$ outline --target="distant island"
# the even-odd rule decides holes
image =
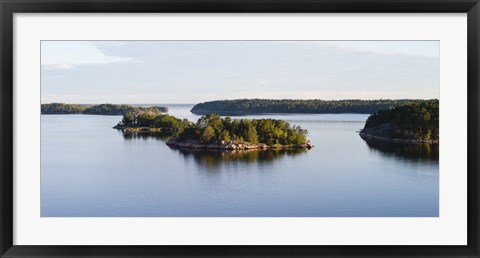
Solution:
[[[127,133],[140,132],[170,132],[178,134],[184,131],[185,129],[193,126],[191,122],[186,119],[182,120],[168,114],[164,114],[157,109],[145,108],[141,110],[128,111],[124,113],[121,121],[116,125],[113,128],[121,130]]]
[[[89,105],[76,104],[54,103],[48,104],[41,104],[41,114],[79,114],[102,115],[122,115],[127,112],[138,112],[151,110],[165,113],[169,112],[167,107],[152,106],[154,107],[142,107],[127,105],[111,104]]]
[[[213,113],[225,116],[245,115],[256,114],[292,113],[311,114],[325,114],[330,113],[334,114],[345,113],[371,114],[381,110],[385,110],[404,105],[424,102],[424,100],[407,99],[393,100],[384,99],[376,100],[361,100],[357,99],[341,100],[325,100],[313,99],[307,100],[285,99],[280,100],[270,99],[238,99],[234,100],[222,100],[212,101],[196,104],[190,111],[195,114],[204,115]]]
[[[267,119],[233,119],[229,117],[221,118],[219,115],[211,114],[203,116],[194,124],[186,119],[181,120],[172,116],[164,114],[147,111],[139,113],[129,112],[124,114],[122,121],[117,124],[114,128],[119,129],[126,133],[143,132],[172,132],[172,137],[167,141],[167,145],[173,147],[197,149],[214,149],[237,150],[263,149],[274,148],[305,148],[309,149],[314,146],[306,138],[308,132],[299,126],[293,126],[283,120]]]
[[[365,126],[360,132],[360,136],[366,140],[376,140],[403,143],[425,143],[434,144],[439,142],[439,100],[429,100],[418,103],[413,103],[385,110],[381,110],[371,115],[367,120]]]

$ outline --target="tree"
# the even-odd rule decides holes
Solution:
[[[269,145],[278,144],[302,144],[306,142],[307,131],[298,126],[292,126],[285,121],[272,119],[256,119],[252,120],[246,119],[239,119],[223,118],[215,114],[211,114],[201,117],[195,124],[185,119],[181,120],[169,115],[160,113],[149,109],[125,112],[122,120],[123,124],[129,126],[161,128],[171,132],[181,140],[195,140],[204,143],[209,143],[234,140],[234,142],[255,144],[260,143],[264,143]]]
[[[150,127],[154,126],[154,119],[160,115],[158,113],[150,112],[141,112],[141,113],[137,115],[137,124],[140,126]]]
[[[224,141],[226,142],[231,140],[230,135],[230,133],[226,130],[222,130],[220,134],[219,139],[220,141]]]
[[[254,144],[258,143],[258,136],[256,128],[251,124],[249,124],[245,130],[243,136],[244,140],[250,143]]]
[[[399,138],[418,141],[438,141],[439,117],[439,100],[429,100],[418,103],[413,103],[385,110],[381,110],[373,114],[368,118],[364,128],[365,129],[375,130],[375,128],[383,128],[378,131],[379,134],[385,134],[385,137]]]
[[[215,134],[214,130],[211,126],[207,126],[203,131],[201,136],[200,139],[202,142],[206,143],[210,143],[212,139],[213,137],[214,139]]]
[[[130,126],[135,124],[135,116],[133,112],[126,112],[123,117],[122,122],[125,125]]]

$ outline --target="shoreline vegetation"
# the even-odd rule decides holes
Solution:
[[[180,138],[173,136],[165,143],[172,147],[180,148],[193,149],[207,149],[230,150],[240,151],[243,150],[252,150],[281,149],[299,149],[301,148],[306,149],[310,149],[315,146],[309,142],[301,144],[293,144],[287,145],[277,144],[269,145],[262,143],[258,143],[254,144],[247,142],[223,141],[212,143],[204,143],[200,140],[183,140]]]
[[[360,137],[367,141],[387,141],[396,143],[419,144],[439,144],[439,100],[429,100],[418,103],[414,103],[401,106],[386,110],[381,110],[371,115],[367,120],[364,128],[359,133]]]
[[[315,147],[306,138],[308,132],[299,126],[293,126],[283,120],[269,119],[233,119],[229,117],[221,118],[219,115],[211,114],[203,116],[195,123],[191,122],[186,119],[181,120],[170,115],[149,111],[142,112],[129,112],[125,113],[122,120],[113,128],[121,130],[125,133],[148,132],[172,132],[172,137],[165,143],[171,147],[197,149],[245,150],[280,148],[304,148],[309,149]]]
[[[426,100],[412,99],[406,99],[392,100],[388,99],[370,100],[349,99],[345,100],[330,100],[310,99],[306,100],[290,99],[236,99],[234,100],[224,100],[210,101],[197,104],[191,109],[191,112],[198,115],[204,115],[213,113],[224,116],[249,115],[266,114],[339,114],[344,113],[367,114],[372,114],[381,110],[387,110],[392,108],[409,104],[421,103]]]
[[[168,112],[168,108],[159,106],[145,107],[134,106],[130,105],[118,104],[104,104],[96,105],[76,104],[54,103],[48,104],[41,104],[41,114],[77,114],[100,115],[122,115],[126,112],[133,112],[156,111],[166,113]]]
[[[309,149],[315,147],[306,139],[308,132],[299,126],[291,125],[285,121],[273,119],[233,119],[227,115],[264,114],[281,113],[313,114],[330,113],[370,113],[363,129],[359,131],[360,137],[367,141],[377,141],[412,144],[439,144],[439,99],[429,100],[406,99],[396,100],[341,100],[335,101],[313,100],[299,100],[285,99],[281,100],[261,99],[240,99],[213,101],[196,104],[190,112],[204,115],[195,123],[166,114],[169,108],[160,106],[145,107],[112,104],[90,105],[55,103],[41,105],[42,114],[81,114],[104,115],[123,115],[122,121],[113,127],[127,134],[138,133],[166,133],[171,135],[166,144],[172,147],[198,149],[243,150],[281,148],[304,148]]]

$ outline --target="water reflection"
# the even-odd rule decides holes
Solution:
[[[367,146],[373,151],[378,152],[386,156],[394,157],[398,157],[404,159],[412,161],[434,161],[438,162],[439,158],[439,144],[414,144],[394,143],[382,141],[378,141],[366,140]]]
[[[178,151],[186,159],[193,158],[196,164],[209,169],[213,169],[221,167],[222,165],[235,164],[242,165],[250,163],[251,164],[266,164],[283,158],[296,156],[306,152],[306,149],[279,149],[257,150],[230,150],[194,149],[172,148]]]
[[[172,135],[171,133],[167,132],[121,132],[120,130],[120,132],[125,140],[140,140],[138,139],[145,140],[150,139],[162,141],[166,142]]]
[[[118,116],[57,115],[42,115],[41,134],[41,217],[371,217],[439,217],[439,161],[410,161],[366,145],[356,132],[364,123],[320,123],[298,124],[310,130],[309,139],[317,146],[312,150],[271,150],[267,153],[227,154],[220,158],[214,153],[190,153],[195,151],[172,150],[164,142],[169,136],[143,134],[122,136],[122,132],[110,128],[122,118]],[[339,120],[355,120],[356,115],[331,115]],[[292,119],[292,116],[276,116],[279,120]],[[319,116],[311,116],[311,120],[326,120]]]
[[[281,158],[294,156],[306,152],[306,149],[279,149],[257,150],[225,150],[203,149],[190,149],[170,147],[173,150],[179,151],[185,159],[193,158],[195,163],[209,169],[219,168],[222,164],[233,163],[243,164],[250,163],[269,163]],[[125,140],[144,140],[151,139],[166,142],[172,135],[171,133],[163,132],[120,132]]]

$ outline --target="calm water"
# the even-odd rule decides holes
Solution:
[[[120,132],[111,128],[122,118],[118,116],[70,115],[41,115],[41,216],[78,216],[82,217],[117,216],[332,216],[350,217],[371,216],[438,216],[439,192],[438,148],[418,148],[410,146],[366,143],[355,132],[364,126],[367,115],[348,114],[328,115],[270,115],[249,117],[268,117],[286,120],[309,130],[309,138],[316,147],[310,150],[237,152],[193,151],[171,149],[165,143],[166,137],[152,137],[144,136],[126,137]],[[190,107],[170,107],[170,114],[195,121],[198,117],[189,112]]]

